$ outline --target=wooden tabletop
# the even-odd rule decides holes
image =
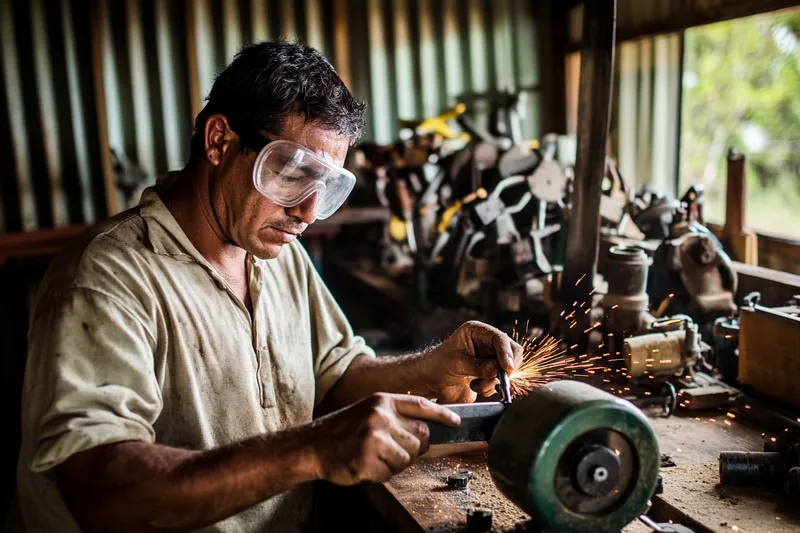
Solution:
[[[752,487],[720,486],[717,457],[722,450],[762,451],[765,435],[753,427],[726,416],[725,412],[709,413],[651,419],[662,453],[669,455],[675,466],[662,466],[664,493],[654,498],[650,515],[661,521],[673,520],[691,528],[696,532],[800,532],[800,510],[794,508],[787,499],[769,490]],[[421,533],[463,531],[467,511],[476,507],[487,508],[493,511],[494,531],[507,532],[529,517],[506,499],[493,484],[486,463],[487,445],[483,443],[473,447],[472,451],[446,456],[425,456],[383,485],[372,485],[364,488],[370,502],[379,513],[397,527],[398,531]],[[451,490],[446,487],[447,475],[461,469],[473,470],[475,477],[467,490]],[[625,529],[625,533],[636,533],[648,530],[635,523]],[[435,447],[431,450],[436,454],[443,452]]]

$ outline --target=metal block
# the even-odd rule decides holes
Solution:
[[[730,402],[731,390],[722,386],[715,385],[683,390],[681,399],[687,410],[703,410],[716,409],[725,406]]]
[[[461,416],[461,425],[457,428],[452,428],[432,422],[428,423],[430,444],[439,444],[488,441],[493,433],[495,427],[507,405],[500,402],[480,402],[469,404],[453,404],[444,406]]]

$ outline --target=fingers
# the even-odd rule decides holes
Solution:
[[[468,329],[470,338],[478,353],[472,354],[475,356],[496,358],[500,365],[510,374],[521,361],[523,351],[521,346],[500,330],[482,322],[472,321],[465,324]],[[481,373],[478,377],[489,377]]]
[[[393,438],[386,436],[380,440],[379,449],[377,454],[379,459],[389,467],[390,475],[386,479],[392,474],[398,473],[411,463],[412,455],[405,449]]]
[[[513,372],[515,365],[515,358],[513,345],[516,344],[509,336],[496,329],[493,333],[492,341],[497,359],[500,364],[507,373]]]
[[[460,417],[452,411],[441,405],[439,405],[419,396],[405,395],[390,395],[393,401],[395,411],[400,414],[409,417],[436,422],[451,427],[457,427],[460,423]]]
[[[475,380],[470,384],[470,388],[476,393],[486,397],[496,394],[496,390],[495,387],[499,384],[499,380],[495,378],[496,379],[481,379]]]
[[[412,458],[416,457],[428,450],[428,439],[429,433],[427,424],[421,421],[398,415],[397,419],[399,423],[396,427],[392,428],[391,433],[394,440],[409,453]]]

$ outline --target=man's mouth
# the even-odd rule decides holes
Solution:
[[[294,240],[301,235],[302,231],[285,229],[278,228],[271,226],[268,228],[275,230],[281,237],[284,242],[290,242]]]

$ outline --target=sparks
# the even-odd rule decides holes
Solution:
[[[584,329],[584,333],[587,333],[592,330],[600,326],[601,324],[599,321],[592,326],[585,330]]]
[[[599,356],[586,359],[586,354],[578,357],[568,356],[566,349],[560,347],[560,341],[549,335],[532,339],[513,330],[511,337],[523,347],[522,363],[509,375],[512,395],[516,397],[524,396],[534,388],[558,379],[569,379],[577,377],[590,377],[595,371],[604,368],[596,363],[600,358]]]
[[[586,274],[585,274],[581,276],[575,284],[575,286],[578,286],[582,280],[586,277]]]

